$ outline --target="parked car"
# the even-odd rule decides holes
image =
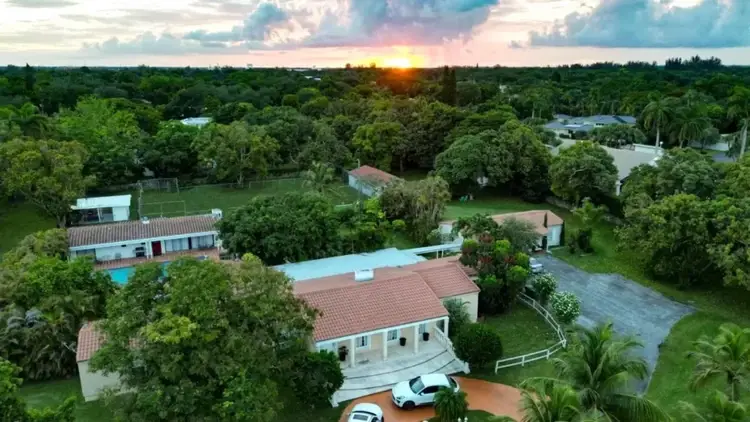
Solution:
[[[361,403],[354,406],[349,414],[348,422],[384,422],[383,410],[378,405],[367,403]]]
[[[530,268],[532,273],[535,274],[541,273],[543,270],[543,264],[536,259],[532,257],[530,259]]]
[[[408,410],[412,409],[417,406],[430,405],[434,404],[434,397],[440,388],[450,388],[457,392],[460,389],[458,383],[452,378],[443,374],[430,374],[420,376],[407,381],[401,382],[395,385],[392,390],[392,400],[394,404],[400,408]]]

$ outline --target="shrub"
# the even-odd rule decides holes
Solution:
[[[573,293],[567,292],[556,292],[551,297],[551,306],[556,317],[559,322],[566,325],[572,323],[580,314],[580,301]]]
[[[470,324],[462,329],[456,340],[455,351],[458,358],[469,363],[471,367],[483,367],[502,356],[502,344],[500,334],[493,327],[483,324]]]
[[[466,399],[466,392],[462,391],[453,391],[452,389],[443,387],[435,394],[435,410],[438,422],[454,422],[458,420],[463,420],[468,411],[468,403]]]
[[[549,299],[556,290],[557,288],[557,280],[550,274],[545,272],[545,273],[538,274],[533,277],[531,282],[532,288],[537,296],[538,301],[544,306],[548,303]]]
[[[448,333],[451,340],[455,339],[464,327],[471,323],[471,319],[466,307],[466,303],[458,299],[450,299],[445,302],[444,305],[449,314],[449,328]]]
[[[310,352],[298,363],[290,374],[290,380],[294,393],[300,401],[312,407],[321,406],[330,406],[329,401],[332,395],[343,385],[344,379],[341,369],[339,360],[337,355],[329,351],[322,351],[318,352]]]

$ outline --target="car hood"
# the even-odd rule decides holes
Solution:
[[[409,384],[406,380],[395,385],[392,390],[394,397],[407,397],[415,395],[409,386]]]

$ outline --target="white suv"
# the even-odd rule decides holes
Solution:
[[[380,407],[374,404],[366,403],[361,403],[354,406],[352,410],[349,414],[348,422],[385,422],[383,412]]]
[[[401,408],[409,410],[417,406],[426,405],[430,405],[434,403],[434,397],[440,388],[450,388],[455,391],[459,391],[459,384],[452,378],[443,374],[430,374],[420,376],[408,381],[401,382],[395,385],[392,390],[392,400],[395,405]]]

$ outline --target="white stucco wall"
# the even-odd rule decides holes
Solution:
[[[372,186],[367,183],[361,182],[359,178],[350,174],[348,176],[348,185],[354,189],[368,196],[373,196],[378,192]]]
[[[96,259],[100,261],[107,261],[117,259],[134,258],[135,256],[135,249],[140,246],[145,246],[147,245],[135,244],[128,244],[126,245],[122,245],[98,248],[96,248]],[[119,254],[119,258],[118,258],[117,254]]]
[[[102,389],[109,387],[116,387],[119,383],[119,375],[115,374],[104,375],[100,372],[89,372],[88,361],[78,362],[79,375],[82,393],[86,402],[98,399]]]
[[[442,301],[444,303],[449,300],[454,299],[459,300],[464,303],[465,303],[465,307],[470,317],[472,322],[476,322],[478,315],[478,292],[459,295],[443,298]],[[450,325],[449,327],[449,334],[450,332]]]
[[[547,246],[550,247],[560,246],[561,243],[562,225],[550,225],[548,227],[547,242]]]

